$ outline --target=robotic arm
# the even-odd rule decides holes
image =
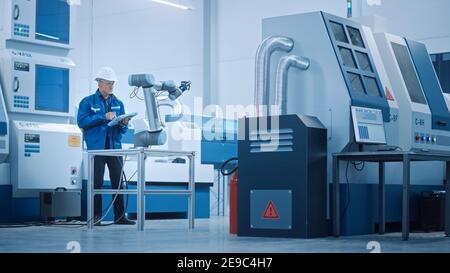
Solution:
[[[190,89],[190,82],[186,81],[181,82],[181,86],[177,87],[173,81],[166,81],[160,82],[155,80],[153,76],[149,74],[137,74],[129,76],[129,86],[142,87],[144,91],[144,97],[148,119],[148,123],[141,126],[142,127],[146,127],[145,130],[136,130],[135,137],[135,147],[147,147],[151,145],[164,145],[167,140],[167,134],[162,123],[158,108],[161,105],[157,102],[161,100],[157,96],[157,92],[161,91],[169,93],[167,99],[175,101],[186,91]]]

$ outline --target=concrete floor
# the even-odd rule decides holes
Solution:
[[[379,244],[381,252],[450,252],[450,238],[445,238],[443,233],[412,233],[410,241],[401,241],[401,233],[395,233],[383,235],[370,235],[335,238],[331,237],[311,240],[297,239],[263,238],[246,238],[229,235],[228,230],[228,219],[224,217],[213,217],[207,220],[196,220],[196,229],[189,231],[187,220],[169,220],[147,221],[145,232],[137,232],[136,226],[121,226],[97,227],[89,232],[85,227],[33,227],[0,229],[0,252],[3,253],[70,252],[67,247],[69,243],[79,245],[81,252],[89,253],[93,252],[172,253],[263,253],[283,253],[324,252],[328,253],[349,252],[357,252],[368,253],[367,246],[372,240]]]

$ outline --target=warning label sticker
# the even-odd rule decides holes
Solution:
[[[277,211],[273,202],[271,201],[270,200],[266,208],[263,215],[263,219],[279,219],[279,215]]]
[[[394,101],[395,101],[395,100],[391,92],[388,88],[389,87],[385,87],[385,92],[387,100]]]

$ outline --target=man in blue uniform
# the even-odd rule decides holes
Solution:
[[[95,94],[86,97],[80,102],[77,119],[78,125],[83,131],[88,150],[118,149],[122,148],[121,142],[122,136],[127,131],[129,119],[125,119],[119,124],[111,128],[107,124],[117,116],[125,114],[124,104],[113,94],[114,83],[117,82],[117,77],[114,71],[108,67],[102,67],[98,73],[95,79],[98,83],[98,88]],[[103,185],[105,164],[108,166],[112,188],[117,189],[121,188],[121,179],[123,168],[123,157],[117,157],[96,156],[94,164],[94,187],[99,190]],[[114,204],[114,212],[115,224],[130,225],[136,224],[125,216],[123,197],[122,195],[117,195]],[[94,199],[94,223],[99,225],[103,212],[101,195],[96,195]]]

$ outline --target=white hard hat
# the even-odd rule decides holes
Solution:
[[[111,81],[116,82],[118,81],[117,77],[113,69],[109,67],[102,67],[98,72],[96,77],[95,79],[96,81],[101,80]]]

